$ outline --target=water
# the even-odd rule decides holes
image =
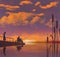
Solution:
[[[16,46],[4,47],[0,47],[0,57],[60,57],[60,50],[59,47],[60,49],[60,44],[58,43],[59,44],[55,43],[56,44],[52,43],[54,44],[50,43],[30,43],[32,44],[27,44],[23,46]]]

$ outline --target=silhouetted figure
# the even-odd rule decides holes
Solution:
[[[3,41],[6,41],[6,37],[5,36],[6,32],[4,32],[3,35]]]
[[[23,43],[22,39],[18,36],[17,40],[18,44],[19,42],[22,43]]]
[[[48,36],[47,38],[47,44],[48,42]]]

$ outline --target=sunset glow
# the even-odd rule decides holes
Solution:
[[[22,41],[26,44],[34,44],[38,41],[34,40],[24,40]]]
[[[60,57],[60,0],[0,0],[0,57]]]
[[[56,16],[54,18],[59,20],[60,23],[60,15],[59,17],[60,13],[59,15],[60,12],[58,6],[60,5],[58,0],[57,2],[56,0],[54,1],[46,1],[45,4],[43,0],[39,1],[40,0],[19,0],[13,1],[15,0],[9,1],[11,0],[7,1],[4,1],[4,2],[1,0],[0,3],[0,14],[1,12],[0,17],[0,35],[3,35],[3,32],[7,32],[6,35],[6,37],[10,37],[14,39],[13,41],[16,41],[17,37],[20,36],[22,40],[31,40],[42,41],[46,41],[46,37],[48,36],[51,37],[49,36],[52,32],[52,25],[51,21],[52,23],[51,15],[53,14]]]

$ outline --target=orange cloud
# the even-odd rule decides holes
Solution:
[[[39,7],[43,9],[47,9],[51,8],[55,6],[57,6],[58,2],[54,1],[56,2],[49,2],[51,3],[44,6],[40,5]]]
[[[43,13],[39,13],[41,14],[37,14],[37,16],[44,16],[46,14]]]
[[[33,23],[37,22],[38,21],[40,17],[44,15],[43,13],[37,14],[30,13],[24,12],[12,13],[14,12],[7,12],[5,13],[10,15],[6,16],[3,16],[0,20],[0,24],[3,25],[7,24],[11,24],[16,26],[17,25],[26,25],[30,23],[30,24]],[[29,16],[30,18],[31,16],[35,16],[36,17],[32,17],[34,18],[29,22],[28,18],[29,20]]]
[[[28,4],[32,4],[32,2],[27,0],[23,1],[22,2],[21,0],[20,5]]]
[[[39,20],[42,24],[42,21],[40,21],[42,19],[39,17],[46,15],[43,13],[39,13],[41,14],[36,14],[32,19],[30,23],[31,24],[36,24],[34,23],[39,22]]]
[[[12,10],[20,8],[19,6],[15,6],[3,4],[0,4],[0,7],[3,7],[7,9],[8,10]]]
[[[5,24],[9,24],[16,25],[27,24],[29,22],[27,21],[28,17],[29,17],[34,14],[30,13],[23,12],[13,13],[8,12],[6,13],[10,15],[8,16],[3,16],[0,20],[0,24],[4,25]]]
[[[35,9],[31,10],[34,12],[37,10]]]
[[[41,17],[36,16],[31,20],[30,24],[34,24],[39,21],[39,18]]]
[[[37,6],[41,4],[42,3],[38,1],[38,2],[35,3],[35,6]]]

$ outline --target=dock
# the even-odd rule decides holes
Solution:
[[[16,42],[11,42],[7,41],[3,42],[5,41],[0,41],[0,47],[7,46],[14,46],[21,45],[25,45],[25,43],[21,43],[20,41],[20,43]]]
[[[6,39],[6,35],[5,37],[6,32],[4,32],[3,35],[3,40],[0,40],[0,47],[9,46],[16,46],[21,45],[21,46],[25,45],[25,44],[22,39],[18,36],[17,40],[15,41],[7,41]]]

